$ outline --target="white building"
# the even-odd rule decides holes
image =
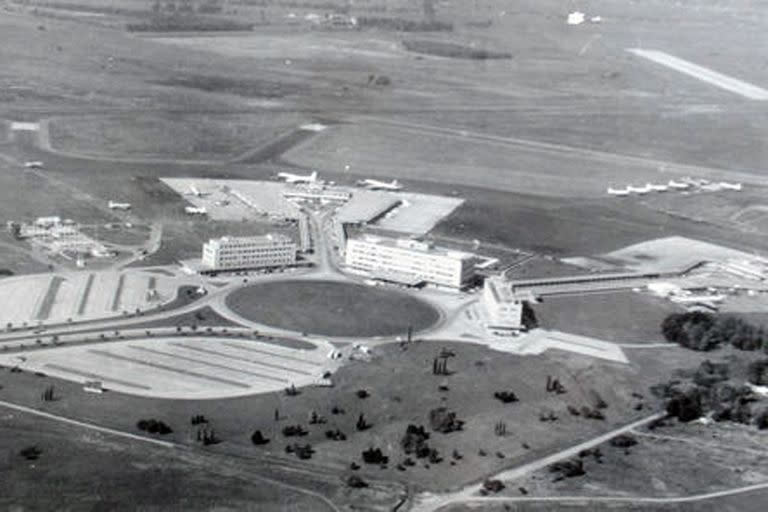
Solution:
[[[286,236],[278,234],[270,234],[265,236],[241,237],[224,237],[217,239],[212,239],[203,245],[202,265],[210,269],[235,269],[273,267],[290,265],[296,263],[297,245]]]
[[[493,332],[515,332],[523,329],[522,318],[523,302],[512,290],[510,283],[500,276],[493,276],[487,278],[484,282],[482,296],[482,303],[486,318],[486,327]]]
[[[464,288],[474,275],[474,255],[467,253],[436,247],[428,243],[405,239],[382,238],[368,235],[363,237],[350,239],[346,242],[345,262],[348,268],[355,271],[364,272],[375,278],[410,285],[429,283],[452,288]]]

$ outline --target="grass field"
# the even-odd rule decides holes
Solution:
[[[223,115],[145,114],[128,116],[70,117],[56,119],[51,125],[51,141],[54,148],[68,152],[94,155],[119,157],[134,156],[191,159],[224,159],[233,157],[244,151],[261,146],[286,130],[294,128],[307,120],[299,113],[264,112],[257,115]]]
[[[306,511],[325,510],[325,506],[316,499],[290,490],[269,485],[250,475],[248,470],[240,472],[217,465],[213,468],[207,459],[194,456],[180,456],[172,450],[152,448],[137,442],[121,441],[73,427],[4,410],[0,430],[0,508],[11,510],[188,510],[192,511],[239,510],[276,512],[285,510]],[[37,446],[42,452],[37,461],[28,461],[18,453],[28,446]]]
[[[645,294],[629,292],[616,292],[563,297],[553,296],[545,298],[543,303],[533,305],[540,326],[547,329],[559,330],[610,341],[639,343],[664,341],[660,329],[661,322],[669,314],[679,310],[676,306],[665,300]]]
[[[61,400],[44,404],[47,410],[92,419],[106,425],[134,432],[138,415],[163,419],[174,429],[171,439],[190,443],[195,431],[189,424],[190,416],[203,413],[224,442],[210,449],[243,457],[254,456],[265,451],[281,458],[285,446],[298,440],[283,437],[280,432],[285,425],[302,424],[310,433],[297,441],[311,444],[317,451],[312,461],[328,468],[325,472],[344,475],[351,461],[360,462],[360,453],[371,446],[380,447],[391,459],[387,469],[363,465],[363,477],[408,482],[424,489],[443,489],[537,457],[648,412],[632,410],[631,391],[644,392],[648,381],[655,382],[670,370],[666,362],[654,362],[654,378],[648,379],[638,367],[601,362],[565,353],[520,357],[491,351],[479,345],[424,342],[411,344],[404,350],[393,344],[375,350],[372,362],[356,362],[343,367],[333,376],[333,388],[303,388],[298,396],[290,397],[281,392],[230,399],[193,401],[145,399],[112,392],[98,397],[84,392],[78,385],[25,373],[0,372],[4,399],[35,406],[44,387],[53,383]],[[446,434],[432,433],[430,442],[446,460],[427,468],[423,460],[404,473],[394,468],[405,456],[398,445],[408,423],[428,425],[428,410],[443,405],[454,411],[466,422],[463,431]],[[565,406],[589,404],[588,390],[596,389],[609,404],[604,422],[570,416]],[[451,376],[432,376],[432,360],[444,346],[457,354],[448,361]],[[545,392],[546,375],[558,376],[568,391],[564,396]],[[519,403],[504,405],[493,398],[493,391],[512,390],[521,398]],[[254,429],[259,429],[273,441],[263,449],[252,446],[249,437]],[[344,443],[325,439],[325,430],[339,428],[349,437]],[[555,423],[543,423],[537,418],[542,409],[552,409],[561,418]],[[506,437],[494,436],[494,423],[505,420],[510,431]],[[360,433],[354,429],[360,412],[373,427]],[[326,425],[308,425],[312,410],[327,419]],[[462,453],[465,459],[450,464],[452,450]],[[362,400],[355,395],[359,389],[367,389],[371,396]],[[346,414],[332,415],[333,405],[344,409]],[[274,422],[274,409],[279,411],[280,421]],[[448,391],[437,390],[440,384],[447,385]],[[479,454],[480,448],[487,452],[486,457]]]
[[[416,333],[434,324],[439,318],[439,313],[430,305],[409,295],[391,290],[329,281],[279,281],[248,286],[235,291],[227,297],[227,304],[233,311],[250,320],[272,326],[308,333],[331,336],[358,336],[362,337],[404,335],[410,325]]]

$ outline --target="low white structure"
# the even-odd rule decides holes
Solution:
[[[284,198],[289,199],[312,200],[327,202],[336,202],[345,203],[350,200],[352,195],[349,191],[339,188],[315,184],[306,185],[302,185],[286,189],[282,194]]]
[[[242,237],[224,237],[217,239],[212,239],[203,245],[202,265],[212,270],[275,267],[296,264],[297,245],[287,236],[276,234],[270,234],[264,236]]]
[[[463,288],[473,278],[475,258],[473,254],[436,247],[431,244],[407,239],[395,239],[367,235],[360,238],[349,239],[346,244],[345,263],[351,270],[364,272],[375,278],[410,285],[428,283],[451,288]]]
[[[486,327],[493,332],[507,333],[519,331],[523,329],[522,317],[523,303],[513,291],[510,283],[500,276],[493,276],[487,278],[484,282],[482,296],[482,303],[486,318]]]

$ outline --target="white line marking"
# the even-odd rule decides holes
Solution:
[[[660,51],[635,48],[626,50],[631,53],[661,65],[665,66],[703,81],[725,90],[735,93],[749,99],[763,101],[768,100],[768,90],[759,87],[749,83],[722,74],[712,70],[692,63]]]

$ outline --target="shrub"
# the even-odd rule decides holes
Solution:
[[[347,485],[351,488],[364,488],[368,487],[368,483],[363,480],[362,478],[357,475],[350,475],[347,479]]]
[[[450,433],[450,432],[462,430],[464,422],[458,419],[456,413],[451,411],[444,407],[437,407],[439,408],[432,409],[429,414],[429,423],[432,430],[443,433]]]
[[[269,439],[265,438],[260,430],[255,430],[251,437],[251,440],[253,444],[258,446],[267,444],[271,441]]]
[[[494,398],[495,398],[505,404],[516,402],[518,401],[518,398],[514,392],[510,391],[498,391],[494,393]]]
[[[622,448],[628,448],[637,444],[638,443],[637,439],[633,436],[629,434],[620,434],[610,440],[610,444],[615,447]]]
[[[372,447],[362,452],[362,457],[363,461],[367,464],[387,464],[388,460],[387,456],[383,455],[381,449]]]

